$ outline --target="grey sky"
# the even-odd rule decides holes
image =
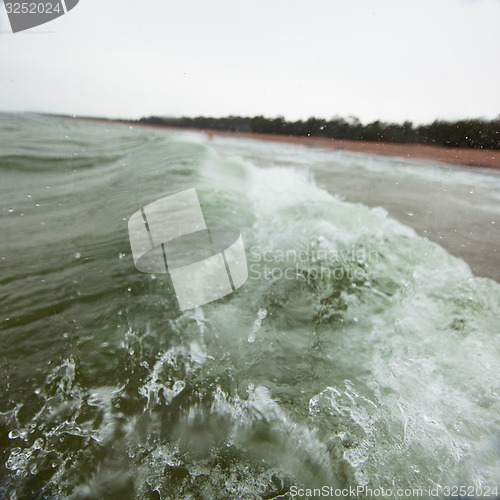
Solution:
[[[245,1],[225,0],[81,0],[75,9],[55,21],[23,33],[10,34],[4,6],[0,4],[0,111],[39,111],[132,118],[148,115],[283,115],[289,119],[356,115],[363,121],[378,119],[401,121],[407,119],[419,122],[440,118],[483,117],[491,118],[500,114],[500,0],[310,0],[306,1],[258,0]]]

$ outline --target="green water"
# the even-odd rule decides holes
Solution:
[[[353,162],[351,183],[375,170],[378,179],[393,180],[394,170],[382,160],[296,147],[178,133],[29,115],[0,115],[0,336],[1,340],[0,459],[0,494],[10,498],[246,498],[288,498],[292,486],[323,487],[438,488],[440,497],[446,497],[446,487],[465,485],[490,492],[500,483],[500,337],[498,327],[500,284],[474,276],[466,263],[389,216],[386,210],[349,201],[360,187],[350,189],[344,175],[342,193],[332,195],[336,171]],[[127,231],[128,217],[151,201],[195,187],[208,225],[236,226],[243,235],[249,267],[248,283],[232,294],[202,307],[181,312],[168,274],[149,275],[134,268]],[[469,184],[489,186],[492,196],[500,193],[500,176],[459,170],[443,179],[441,167],[429,166],[415,174],[455,190]],[[332,170],[327,191],[317,186],[315,172],[324,185],[330,161]],[[400,176],[413,175],[416,165],[399,165]]]

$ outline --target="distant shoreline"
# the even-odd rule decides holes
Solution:
[[[208,130],[199,130],[184,128],[179,130],[195,132],[211,133],[216,136],[240,138],[300,145],[312,148],[320,148],[364,154],[399,158],[407,160],[421,160],[459,166],[500,170],[500,151],[492,150],[465,148],[448,148],[437,146],[414,144],[402,144],[378,142],[371,142],[310,137],[283,136],[272,134],[262,134],[239,132],[232,132]]]
[[[384,156],[388,157],[435,162],[464,167],[500,170],[500,150],[469,148],[459,148],[419,144],[404,144],[383,142],[335,139],[319,137],[305,137],[273,134],[224,131],[209,129],[188,128],[139,123],[123,120],[113,120],[94,118],[79,117],[76,119],[92,120],[104,123],[110,123],[143,128],[173,130],[206,134],[207,136],[236,138],[240,138],[263,141],[299,145],[312,148],[319,148],[363,154]]]

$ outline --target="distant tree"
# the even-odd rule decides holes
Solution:
[[[351,116],[346,119],[336,116],[329,121],[312,117],[305,121],[299,120],[292,122],[286,121],[284,117],[268,118],[262,116],[248,117],[231,116],[219,118],[205,117],[165,117],[153,116],[139,119],[139,123],[144,123],[160,126],[172,126],[189,128],[221,130],[237,132],[247,132],[301,136],[323,137],[339,139],[407,143],[433,144],[450,147],[481,148],[500,149],[500,114],[499,117],[490,121],[477,119],[461,120],[454,122],[436,120],[430,124],[414,127],[411,121],[406,121],[402,124],[377,121],[364,125],[355,117]]]

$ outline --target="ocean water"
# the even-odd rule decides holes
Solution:
[[[205,135],[30,115],[0,115],[0,460],[0,498],[198,498],[231,499],[288,498],[295,488],[360,488],[358,498],[369,497],[366,488],[399,489],[422,489],[422,498],[452,496],[453,487],[468,486],[467,497],[495,497],[500,486],[500,290],[496,246],[500,199],[500,174],[231,138],[208,139]],[[195,187],[208,225],[232,225],[242,231],[250,277],[241,289],[205,306],[181,312],[168,274],[143,274],[134,268],[126,222],[133,213],[154,200]]]

